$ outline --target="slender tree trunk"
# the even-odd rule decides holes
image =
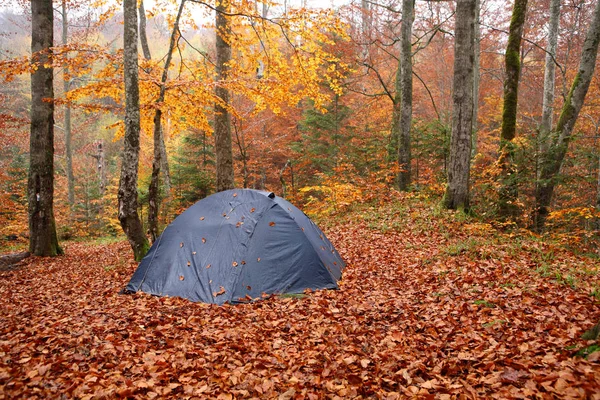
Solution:
[[[414,17],[414,0],[403,0],[402,7],[401,50],[400,56],[401,62],[401,96],[399,134],[399,139],[398,162],[400,169],[398,180],[399,189],[405,191],[409,189],[411,182],[411,145],[410,141],[411,137],[412,111],[412,91],[413,87],[412,74],[412,28]]]
[[[169,47],[162,74],[159,95],[155,103],[155,112],[153,120],[154,126],[153,132],[154,144],[154,156],[152,168],[152,173],[148,196],[149,196],[148,222],[151,239],[154,242],[158,236],[158,214],[160,201],[159,190],[159,179],[161,168],[162,153],[161,149],[162,129],[162,114],[161,105],[164,101],[166,92],[166,83],[174,49],[177,41],[177,37],[179,33],[179,23],[186,0],[182,0],[180,4],[171,35]]]
[[[549,207],[553,194],[554,188],[567,151],[572,132],[582,107],[594,73],[600,39],[600,1],[596,1],[595,7],[592,19],[584,43],[579,68],[561,112],[556,128],[552,131],[548,149],[542,154],[540,176],[536,192],[536,206],[533,217],[533,228],[538,231],[543,230]]]
[[[508,41],[505,56],[505,64],[506,76],[504,84],[504,95],[499,158],[500,171],[499,208],[499,218],[514,218],[518,213],[517,196],[518,198],[517,176],[514,164],[514,153],[515,149],[513,141],[516,133],[516,128],[519,80],[521,67],[520,59],[521,39],[527,8],[527,0],[515,0],[509,31]]]
[[[31,109],[30,144],[30,164],[28,178],[28,217],[30,238],[29,243],[29,250],[31,254],[39,256],[53,256],[62,253],[57,237],[53,210],[54,160],[54,109],[53,68],[47,66],[51,61],[51,48],[53,44],[53,9],[51,0],[31,0],[32,20],[32,35],[31,48],[33,61],[37,67],[31,75],[31,94],[32,98]]]
[[[481,5],[480,0],[476,0],[475,32],[474,41],[474,74],[473,97],[473,123],[472,144],[471,157],[473,157],[477,154],[478,128],[478,112],[479,104],[480,82],[481,73],[480,72],[481,33],[480,14]]]
[[[74,186],[74,180],[72,156],[72,137],[71,110],[70,106],[67,102],[65,105],[64,123],[65,141],[66,163],[66,169],[68,193],[68,201],[71,208],[75,204]],[[68,43],[68,25],[66,0],[62,0],[61,6],[62,20],[62,44],[66,46]],[[63,90],[65,97],[70,89],[70,80],[68,67],[65,66],[63,72]]]
[[[462,209],[468,212],[469,206],[470,157],[472,140],[473,110],[474,48],[475,10],[476,0],[458,0],[456,10],[454,78],[453,85],[453,115],[449,162],[447,171],[448,180],[443,202],[444,206],[449,209]]]
[[[146,26],[147,26],[144,3],[143,0],[140,0],[138,11],[139,17],[139,24],[140,42],[142,46],[143,53],[145,60],[151,60],[151,54],[148,43]],[[161,158],[160,159],[160,167],[164,177],[165,192],[169,193],[171,188],[171,181],[169,164],[166,151],[166,147],[164,137],[164,132],[161,125],[159,142]]]
[[[227,65],[231,59],[231,47],[228,41],[231,36],[231,28],[228,19],[224,13],[228,12],[230,7],[228,0],[223,0],[216,6],[216,63],[217,85],[215,91],[216,96],[219,100],[215,104],[215,119],[214,128],[216,160],[216,191],[218,192],[234,188],[234,176],[232,146],[231,131],[231,118],[228,109],[230,103],[228,90],[223,83],[228,79],[229,69]]]
[[[363,40],[362,47],[362,59],[366,61],[369,57],[369,52],[371,32],[371,12],[370,5],[368,0],[361,0],[361,7],[362,17],[361,21],[362,39]]]
[[[545,68],[543,98],[543,102],[542,119],[539,128],[539,153],[541,154],[547,151],[549,143],[549,136],[552,128],[553,118],[553,112],[555,85],[555,74],[556,60],[555,60],[558,37],[560,18],[560,0],[551,0],[550,7],[550,18],[548,30],[548,42],[546,47]]]
[[[140,119],[138,73],[138,50],[137,46],[138,36],[136,5],[136,0],[123,0],[124,16],[124,71],[125,93],[125,128],[124,145],[118,195],[118,218],[132,248],[135,260],[139,262],[150,248],[137,212],[138,204],[137,186],[138,180],[138,168],[140,145]]]
[[[139,15],[139,29],[140,41],[144,58],[147,60],[151,60],[151,53],[149,47],[147,36],[147,28],[146,30],[147,23],[144,4],[144,0],[140,0],[139,3],[138,13]]]
[[[393,104],[392,107],[392,117],[390,137],[390,141],[388,151],[388,158],[390,162],[398,162],[398,157],[399,149],[398,145],[400,134],[401,104],[402,89],[401,84],[401,74],[402,70],[401,66],[402,64],[399,58],[395,76],[395,89],[394,96],[392,100]]]

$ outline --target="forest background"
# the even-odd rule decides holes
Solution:
[[[110,3],[82,0],[0,2],[0,121],[0,247],[3,251],[30,248],[32,254],[61,257],[0,258],[0,325],[0,398],[98,398],[135,397],[320,399],[324,398],[598,398],[600,383],[600,284],[598,242],[600,198],[600,169],[597,52],[600,39],[600,2],[584,0],[351,1],[317,9],[309,3],[171,1]],[[180,212],[206,195],[234,186],[270,190],[300,206],[320,224],[347,264],[337,290],[325,290],[219,307],[175,298],[120,294],[151,240]]]
[[[159,198],[159,225],[163,227],[189,205],[215,191],[215,149],[212,135],[216,85],[225,87],[232,96],[229,103],[236,186],[270,190],[286,197],[314,216],[343,212],[354,205],[392,196],[398,186],[428,198],[440,198],[446,185],[451,149],[455,2],[416,1],[410,42],[412,109],[407,138],[394,131],[402,104],[401,55],[402,4],[398,2],[333,4],[334,8],[315,8],[305,4],[240,2],[230,17],[232,57],[229,77],[215,85],[215,40],[213,7],[201,2],[186,1],[177,21],[178,2],[158,1],[143,11],[148,46],[140,54],[141,149],[138,192],[139,212],[146,230],[153,155],[153,117],[158,108],[162,113],[163,166]],[[55,3],[55,42],[53,63],[55,74],[55,202],[56,224],[60,239],[119,234],[117,192],[124,125],[122,14],[120,5],[94,1],[65,1]],[[513,145],[511,178],[517,195],[509,201],[517,212],[506,213],[502,206],[502,160],[503,88],[507,79],[505,59],[513,3],[481,1],[476,41],[475,105],[471,158],[469,212],[491,223],[532,227],[542,163],[542,124],[545,64],[550,6],[548,0],[529,1],[523,28],[518,79],[518,111]],[[3,9],[0,42],[4,83],[0,90],[1,111],[0,190],[2,205],[0,234],[13,245],[27,241],[26,196],[29,142],[29,47],[31,27],[28,1]],[[594,75],[556,182],[547,226],[551,232],[567,232],[574,241],[595,242],[600,198],[598,81]],[[550,109],[556,121],[569,94],[593,11],[591,1],[576,0],[561,3],[557,47],[555,97]],[[175,40],[161,100],[161,77],[171,38]],[[408,162],[398,147],[409,148]]]

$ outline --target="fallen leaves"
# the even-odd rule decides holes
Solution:
[[[416,228],[384,233],[350,222],[326,233],[348,263],[339,291],[316,291],[299,298],[269,296],[260,301],[219,307],[193,303],[177,298],[161,298],[141,293],[129,296],[119,295],[136,267],[126,243],[98,246],[68,243],[65,256],[49,259],[30,257],[22,268],[0,274],[0,398],[115,397],[150,398],[227,398],[308,399],[333,398],[518,398],[553,397],[594,398],[600,389],[600,351],[589,354],[588,359],[572,358],[572,346],[590,344],[580,339],[582,332],[600,320],[600,311],[590,296],[536,275],[525,253],[508,254],[501,248],[488,249],[485,258],[480,247],[476,256],[466,250],[454,255],[444,251],[447,239],[435,223],[425,230]],[[221,286],[211,294],[218,296],[226,292]],[[489,308],[481,300],[496,305]]]

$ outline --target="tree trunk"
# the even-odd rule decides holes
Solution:
[[[139,29],[140,41],[144,58],[147,60],[151,60],[151,53],[149,47],[146,28],[147,24],[146,16],[145,12],[144,1],[140,0],[139,5],[138,11],[139,17]]]
[[[404,191],[408,190],[411,183],[411,145],[410,141],[411,137],[412,111],[412,91],[413,87],[412,74],[412,26],[414,18],[414,0],[403,0],[402,7],[401,50],[400,54],[401,76],[401,94],[398,153],[398,162],[400,169],[398,180],[399,189]]]
[[[481,35],[480,13],[481,9],[480,0],[476,0],[475,32],[474,41],[474,72],[473,95],[473,123],[472,142],[471,157],[473,157],[477,154],[478,128],[478,112],[479,104],[480,82],[480,76],[481,78],[480,69]]]
[[[182,0],[176,17],[171,35],[169,47],[162,73],[160,87],[159,95],[155,103],[155,114],[153,119],[154,127],[153,131],[154,147],[154,157],[152,167],[152,173],[148,196],[149,197],[148,220],[148,224],[152,242],[154,242],[158,236],[158,211],[160,202],[159,193],[159,179],[161,168],[162,153],[161,149],[162,127],[162,114],[161,105],[164,101],[166,90],[166,83],[174,49],[177,41],[177,36],[179,33],[179,23],[186,0]]]
[[[69,104],[65,103],[64,125],[65,141],[66,163],[66,169],[68,193],[68,201],[71,208],[72,208],[75,202],[74,187],[74,179],[72,157],[72,138],[71,115],[71,109]],[[62,0],[61,6],[62,20],[62,44],[66,46],[68,43],[68,25],[66,0]],[[70,88],[69,68],[65,66],[63,72],[63,90],[65,98]]]
[[[521,67],[520,58],[521,38],[525,20],[528,0],[515,0],[509,31],[508,41],[505,56],[505,64],[506,76],[504,84],[504,96],[500,143],[499,156],[500,173],[499,180],[500,185],[498,205],[500,218],[514,218],[518,213],[517,196],[518,198],[517,176],[513,158],[515,149],[513,141],[516,133],[516,127],[519,79]]]
[[[600,37],[600,0],[595,5],[595,9],[583,46],[579,69],[572,84],[570,91],[564,104],[556,127],[551,134],[548,150],[542,154],[540,176],[536,191],[536,206],[533,217],[533,228],[538,231],[543,230],[555,185],[566,154],[573,129],[582,107],[594,73]]]
[[[147,60],[151,60],[151,54],[148,43],[146,28],[146,18],[143,0],[141,0],[138,8],[139,18],[139,26],[140,40],[142,47],[144,58]],[[169,193],[171,188],[170,170],[167,156],[163,130],[161,127],[160,134],[160,142],[159,140],[161,158],[160,159],[160,167],[164,177],[165,192]]]
[[[555,86],[555,72],[556,62],[555,60],[560,19],[560,0],[551,0],[550,7],[550,18],[548,30],[548,42],[546,47],[545,68],[543,96],[543,102],[542,119],[539,128],[539,153],[541,154],[547,151],[549,143],[549,136],[552,128],[553,116],[553,110]]]
[[[454,78],[453,83],[453,115],[450,154],[447,175],[448,180],[443,202],[444,206],[449,209],[462,209],[468,212],[469,206],[469,192],[470,158],[472,140],[471,137],[473,121],[473,98],[474,52],[475,8],[476,0],[458,0],[456,10]]]
[[[216,6],[216,65],[217,83],[215,91],[216,96],[219,100],[215,104],[214,108],[215,112],[214,132],[215,138],[216,166],[216,191],[218,192],[234,188],[234,176],[232,146],[231,131],[231,118],[228,109],[230,101],[228,89],[224,86],[224,82],[228,79],[229,69],[227,65],[231,59],[231,47],[228,42],[231,36],[231,28],[228,19],[224,13],[228,13],[230,8],[228,0],[223,0]]]
[[[392,117],[390,137],[390,141],[388,151],[388,156],[389,162],[398,162],[398,157],[399,149],[398,145],[400,134],[401,104],[402,89],[401,84],[402,70],[401,65],[401,61],[399,58],[395,76],[395,89],[394,96],[392,99],[393,104],[392,113]]]
[[[28,177],[28,217],[30,237],[29,244],[29,250],[31,254],[39,256],[53,256],[62,253],[57,236],[53,209],[54,159],[54,111],[53,68],[46,66],[51,63],[51,48],[53,44],[53,9],[51,0],[32,0],[32,35],[31,48],[33,61],[37,67],[31,75],[31,94],[32,98],[31,109],[30,144],[30,165]]]
[[[135,260],[139,262],[150,248],[137,212],[138,204],[137,186],[138,178],[138,166],[140,146],[140,119],[138,73],[138,51],[137,47],[138,35],[136,7],[136,0],[123,0],[124,16],[124,71],[125,93],[125,128],[124,145],[118,194],[118,218],[132,248]]]

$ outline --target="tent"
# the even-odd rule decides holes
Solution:
[[[141,291],[160,296],[176,296],[191,300],[217,304],[243,302],[259,298],[264,294],[302,293],[306,289],[338,289],[337,284],[345,264],[336,250],[320,229],[300,210],[284,199],[268,192],[246,189],[235,189],[217,193],[199,201],[176,218],[155,242],[136,270],[124,291],[129,292]]]

